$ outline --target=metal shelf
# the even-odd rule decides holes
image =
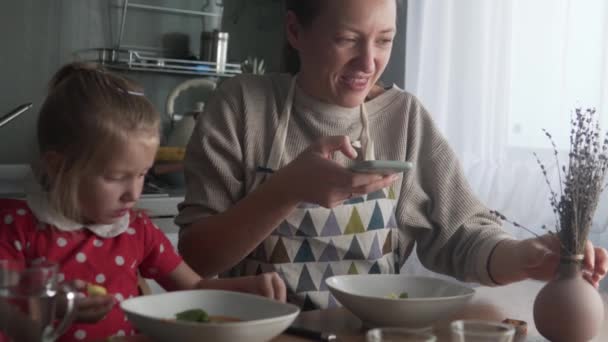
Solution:
[[[225,63],[225,67],[219,70],[216,62],[167,58],[157,51],[143,51],[145,50],[154,50],[150,48],[134,49],[126,46],[122,43],[127,17],[127,10],[131,8],[168,13],[172,14],[216,17],[222,15],[217,13],[188,10],[166,7],[154,6],[136,3],[131,3],[127,0],[123,0],[122,9],[118,39],[114,48],[98,48],[82,50],[73,53],[78,59],[102,64],[107,68],[126,71],[134,71],[205,76],[214,77],[231,77],[242,72],[241,64]]]
[[[218,70],[215,62],[166,58],[152,52],[145,52],[133,50],[122,50],[101,48],[82,50],[76,53],[79,59],[96,62],[105,66],[110,69],[125,70],[177,74],[186,74],[203,76],[224,77],[231,77],[241,73],[241,64],[225,63],[225,70]]]

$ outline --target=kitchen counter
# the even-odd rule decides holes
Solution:
[[[177,214],[177,205],[184,200],[184,195],[178,191],[164,196],[154,195],[142,195],[136,206],[138,209],[143,209],[158,227],[166,233],[170,234],[173,233],[177,233],[179,229],[173,222],[174,218]]]
[[[25,186],[24,185],[25,180],[30,170],[29,164],[0,164],[0,196],[4,198],[22,198]]]

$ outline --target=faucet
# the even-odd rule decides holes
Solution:
[[[26,103],[17,107],[4,116],[0,117],[0,127],[4,126],[6,124],[24,112],[28,110],[32,107],[32,103]]]

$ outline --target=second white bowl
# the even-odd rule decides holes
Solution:
[[[466,305],[475,293],[474,289],[462,285],[457,283],[437,278],[402,275],[376,274],[366,275],[344,275],[327,278],[326,283],[333,296],[345,307],[362,320],[365,326],[400,326],[412,328],[425,328],[440,320],[448,318]],[[390,298],[392,293],[398,295],[405,291],[409,298]]]

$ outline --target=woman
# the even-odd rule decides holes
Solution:
[[[288,300],[301,304],[305,309],[335,305],[325,286],[324,279],[331,275],[350,273],[397,273],[416,244],[419,258],[427,268],[465,280],[490,285],[503,284],[528,278],[548,279],[557,265],[558,255],[557,241],[549,236],[521,241],[514,240],[501,230],[500,222],[472,194],[453,152],[417,99],[396,87],[382,89],[374,85],[387,65],[395,32],[397,5],[395,0],[367,0],[299,1],[288,2],[287,35],[289,44],[297,51],[300,67],[297,75],[242,76],[224,82],[206,107],[189,144],[185,161],[188,192],[175,222],[182,226],[179,248],[190,265],[203,275],[213,275],[232,269],[242,275],[275,270],[283,276],[288,287]],[[387,176],[353,173],[348,168],[356,158],[410,161],[415,167],[404,173]],[[589,246],[586,257],[589,279],[596,287],[608,267],[605,250]]]

